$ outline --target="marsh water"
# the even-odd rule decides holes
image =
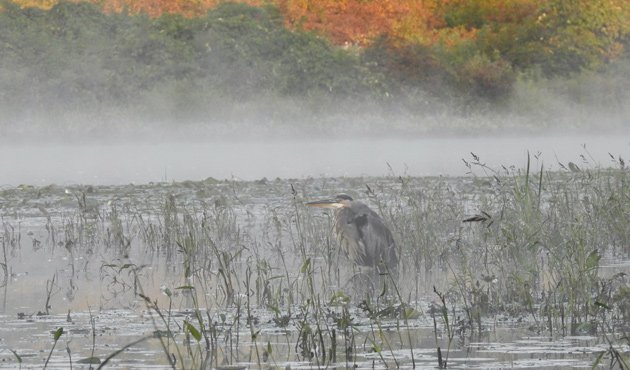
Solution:
[[[462,214],[476,210],[467,202],[480,196],[473,189],[489,167],[524,167],[528,151],[536,166],[565,171],[570,161],[581,168],[608,165],[612,157],[630,157],[630,138],[622,135],[611,137],[512,138],[495,140],[465,139],[269,142],[166,144],[109,144],[68,146],[49,144],[33,146],[0,146],[3,266],[6,273],[0,289],[0,368],[40,368],[51,354],[47,368],[86,368],[99,366],[78,362],[95,356],[101,361],[121,349],[106,366],[118,368],[170,368],[167,353],[190,347],[204,353],[205,344],[197,344],[183,325],[191,322],[211,335],[212,359],[204,366],[221,368],[272,367],[289,368],[348,367],[369,368],[398,367],[437,368],[439,346],[450,368],[502,369],[507,368],[588,369],[611,344],[588,324],[573,333],[543,330],[536,314],[491,311],[473,328],[461,324],[449,329],[433,309],[440,303],[432,289],[446,291],[458,272],[449,268],[409,268],[402,271],[400,287],[412,315],[376,315],[357,304],[333,302],[339,291],[347,291],[347,262],[337,252],[330,233],[330,214],[302,209],[303,200],[344,192],[364,198],[373,208],[388,212],[381,204],[393,199],[393,190],[430,189],[437,202],[456,202]],[[630,272],[627,255],[605,255],[598,273],[603,276]],[[311,332],[327,333],[324,349],[305,339],[305,324]],[[463,227],[443,224],[445,250],[452,247],[454,229]],[[463,305],[451,305],[449,315],[453,323],[463,322]],[[319,307],[326,318],[314,318],[308,308],[315,297],[323,302]],[[473,152],[479,158],[476,169],[466,165]],[[64,333],[54,346],[53,333],[63,326]],[[338,347],[333,361],[330,356],[331,341]],[[169,318],[165,323],[152,302]],[[376,303],[384,311],[396,305]]]

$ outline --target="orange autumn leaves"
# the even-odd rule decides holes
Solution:
[[[289,28],[313,31],[325,36],[338,45],[369,45],[376,37],[387,34],[393,40],[420,41],[427,42],[432,36],[431,30],[440,24],[434,13],[436,0],[240,0],[240,2],[255,6],[270,5],[278,6],[282,13]],[[128,12],[132,14],[144,13],[154,18],[166,13],[181,14],[188,17],[200,16],[224,0],[71,0],[75,1],[89,1],[99,5],[105,12]],[[12,0],[22,7],[34,7],[49,9],[61,0]]]
[[[394,39],[407,40],[423,35],[427,36],[429,32],[439,21],[433,17],[433,0],[422,1],[412,0],[326,0],[319,1],[304,0],[280,0],[278,4],[284,15],[287,23],[294,28],[302,28],[306,30],[313,30],[325,35],[336,44],[343,44],[367,45],[377,37],[385,34]]]
[[[56,4],[62,1],[80,2],[83,1],[91,2],[99,6],[106,12],[127,12],[131,14],[146,14],[151,17],[158,17],[165,13],[180,14],[189,17],[199,16],[204,14],[207,10],[216,6],[222,0],[12,0],[22,8],[31,7],[46,9],[50,9]],[[256,1],[248,1],[248,3],[256,4]]]
[[[338,45],[351,44],[366,46],[380,36],[386,35],[396,44],[418,43],[428,45],[440,40],[448,46],[458,40],[475,38],[477,29],[484,23],[506,23],[519,22],[535,14],[542,0],[486,0],[480,1],[458,0],[284,0],[278,0],[276,5],[280,7],[290,27],[316,31],[326,36]],[[453,19],[455,24],[449,24]]]

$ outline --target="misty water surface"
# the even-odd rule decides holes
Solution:
[[[121,184],[169,181],[198,180],[207,178],[252,180],[263,178],[287,178],[357,176],[380,176],[390,174],[415,176],[464,175],[468,170],[461,159],[471,159],[471,151],[479,156],[481,161],[495,168],[500,165],[525,167],[528,152],[548,169],[559,169],[558,162],[566,164],[571,161],[581,166],[596,163],[606,167],[610,161],[609,154],[625,158],[630,157],[630,135],[606,135],[602,136],[561,136],[482,138],[453,138],[334,140],[314,139],[282,140],[264,139],[254,141],[191,143],[175,142],[171,143],[45,144],[4,144],[0,146],[0,163],[2,170],[0,185],[93,184]]]
[[[61,326],[66,331],[52,358],[53,367],[68,368],[70,348],[74,359],[95,355],[102,359],[126,344],[146,335],[152,338],[115,358],[119,366],[168,368],[163,351],[152,334],[156,329],[141,299],[136,296],[125,267],[130,261],[140,266],[144,294],[166,303],[162,287],[181,287],[183,272],[170,266],[184,266],[180,249],[168,259],[155,240],[143,244],[138,228],[159,225],[166,199],[174,193],[180,207],[188,201],[219,199],[234,188],[218,185],[207,191],[205,182],[188,187],[181,184],[112,187],[102,186],[86,194],[79,188],[7,189],[4,239],[18,241],[5,259],[12,277],[0,292],[0,336],[3,340],[0,355],[0,368],[14,368],[18,365],[9,348],[20,354],[28,367],[40,365],[51,347],[51,333]],[[584,136],[482,139],[478,138],[443,139],[327,141],[323,140],[193,143],[42,145],[0,145],[0,185],[34,184],[119,184],[234,177],[242,179],[374,175],[464,175],[468,170],[461,158],[470,160],[472,151],[492,168],[502,164],[524,169],[529,151],[536,167],[556,169],[572,161],[581,167],[612,164],[608,153],[627,159],[630,155],[630,138],[626,135],[589,137]],[[452,368],[591,368],[598,354],[609,347],[601,337],[589,336],[551,338],[529,329],[531,322],[497,320],[497,315],[483,325],[488,329],[484,336],[453,344],[450,360]],[[235,214],[244,216],[233,224],[243,231],[242,243],[271,261],[275,255],[264,247],[291,246],[291,221],[298,210],[292,207],[288,180],[266,184],[246,183],[228,202],[235,204]],[[409,344],[396,344],[400,337],[391,322],[386,333],[396,349],[383,354],[386,360],[396,357],[403,366],[410,367],[409,353],[414,353],[417,368],[434,368],[436,339],[430,316],[425,314],[401,330],[410,332]],[[296,362],[296,328],[282,329],[274,326],[270,310],[261,309],[259,346],[272,345],[279,366],[314,368],[314,362]],[[255,367],[252,357],[257,344],[248,339],[252,334],[244,325],[237,335],[242,355],[233,362]],[[111,221],[121,220],[132,243],[123,258],[109,236]],[[369,345],[356,351],[356,362],[363,367],[384,366]],[[358,342],[365,343],[373,328],[356,312]],[[298,189],[307,189],[307,194],[315,193],[327,179],[296,180]],[[359,192],[363,182],[341,181],[323,186],[326,193],[332,187]],[[432,279],[447,283],[445,275],[422,275],[421,293],[434,285]],[[626,262],[602,268],[602,275],[628,271]],[[208,309],[213,320],[232,311],[221,308]],[[416,299],[416,306],[428,313],[428,300]],[[459,189],[471,188],[469,179],[459,178]],[[174,318],[179,323],[190,313],[181,310]],[[46,290],[52,280],[56,284],[48,302]],[[51,315],[35,315],[49,304]],[[395,179],[387,178],[384,188],[392,188]],[[185,296],[176,296],[176,304],[184,306]],[[299,262],[285,271],[299,271]],[[95,232],[101,236],[93,240],[87,237]],[[225,239],[225,247],[231,247],[232,239]],[[95,345],[91,333],[98,333]],[[328,231],[323,226],[317,233]],[[426,179],[441,182],[445,179]]]

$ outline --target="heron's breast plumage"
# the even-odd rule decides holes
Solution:
[[[398,261],[396,247],[392,234],[379,216],[372,210],[364,204],[360,202],[354,201],[350,207],[346,207],[339,209],[336,213],[335,230],[341,247],[351,260],[360,265],[374,267],[382,260],[391,269],[397,268]]]

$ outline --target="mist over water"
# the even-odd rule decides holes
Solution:
[[[191,180],[202,180],[207,178],[252,180],[264,178],[347,177],[397,175],[424,176],[464,176],[468,171],[462,159],[471,160],[471,152],[480,157],[480,161],[491,167],[508,166],[525,167],[528,151],[539,167],[542,163],[546,169],[559,169],[559,163],[575,162],[578,166],[609,165],[611,160],[609,153],[616,157],[630,158],[630,134],[607,135],[561,135],[514,137],[493,137],[401,139],[307,139],[281,140],[267,139],[257,140],[185,143],[181,141],[149,143],[27,144],[4,144],[0,146],[1,186],[13,186],[21,184],[40,185],[54,184],[63,185],[76,184],[117,185],[133,183],[165,182]]]

